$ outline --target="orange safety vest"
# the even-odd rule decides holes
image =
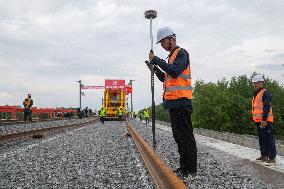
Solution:
[[[188,66],[177,78],[173,78],[171,77],[167,74],[165,74],[164,85],[164,99],[167,100],[171,100],[175,99],[184,98],[192,99],[192,94],[191,77],[191,73],[190,66]],[[173,53],[171,57],[169,58],[168,63],[169,64],[171,64],[175,59],[180,49],[181,48],[177,48]]]
[[[26,98],[23,102],[24,107],[27,108],[31,108],[29,106],[31,105],[32,99],[28,98]]]
[[[263,110],[263,103],[262,98],[264,93],[266,89],[262,89],[256,96],[255,99],[253,96],[252,103],[252,111],[253,121],[256,122],[262,122]],[[267,121],[269,122],[273,122],[273,118],[271,102],[270,104],[270,109],[269,113],[267,117]]]

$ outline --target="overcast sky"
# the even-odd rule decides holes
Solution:
[[[177,35],[177,44],[190,52],[193,82],[197,80],[216,81],[225,77],[229,79],[234,76],[256,72],[263,74],[283,84],[284,72],[284,0],[278,0],[237,0],[198,0],[194,1],[186,0],[177,1],[163,0],[159,1],[117,0],[28,0],[0,0],[0,105],[21,105],[27,93],[31,93],[34,100],[34,106],[41,107],[79,107],[79,89],[77,80],[82,80],[84,85],[104,85],[104,79],[125,79],[127,83],[133,78],[134,91],[133,96],[134,109],[137,110],[151,105],[150,74],[144,63],[150,49],[149,26],[149,20],[144,19],[144,11],[150,9],[156,9],[159,15],[153,22],[154,39],[156,42],[156,32],[158,28],[165,26],[171,27]],[[82,98],[82,107],[88,106],[99,109],[104,90],[88,90]],[[161,103],[162,85],[156,78],[155,83],[155,100],[157,104]],[[155,54],[163,58],[167,57],[167,53],[158,45],[154,45]]]

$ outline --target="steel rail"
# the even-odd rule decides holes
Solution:
[[[5,125],[3,126],[7,125],[20,124],[27,124],[31,123],[46,122],[53,121],[62,120],[66,120],[69,118],[53,118],[51,119],[33,119],[32,121],[14,120],[0,120],[0,125]],[[70,118],[73,119],[75,118]]]
[[[80,123],[73,124],[69,125],[59,126],[55,126],[39,129],[27,131],[15,133],[8,134],[6,135],[0,135],[0,143],[1,143],[16,139],[38,135],[54,131],[61,130],[69,128],[73,128],[82,127],[93,123],[97,121],[95,120],[91,120],[91,121]]]
[[[173,172],[152,148],[146,142],[133,127],[130,123],[126,123],[127,128],[129,133],[132,137],[141,156],[144,161],[147,168],[149,172],[152,177],[155,184],[158,189],[187,189],[187,187]]]

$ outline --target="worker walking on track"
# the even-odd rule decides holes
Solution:
[[[118,116],[120,121],[122,121],[123,115],[123,109],[124,108],[120,107],[118,109]]]
[[[33,104],[33,101],[31,97],[31,94],[28,94],[27,98],[23,101],[24,111],[24,121],[28,120],[27,119],[27,117],[29,121],[32,121],[32,113],[31,108]]]
[[[146,123],[146,126],[149,122],[149,112],[147,108],[145,108],[143,112]]]
[[[103,124],[104,124],[104,120],[106,115],[106,110],[104,106],[103,105],[99,111],[100,120],[102,123]]]
[[[85,117],[88,117],[88,108],[87,106],[84,110],[85,114]]]
[[[273,121],[273,115],[272,111],[271,96],[269,92],[265,89],[263,87],[264,82],[264,78],[260,75],[256,75],[252,78],[252,82],[255,90],[254,91],[254,95],[252,99],[252,118],[255,123],[256,124],[258,133],[260,150],[261,155],[260,157],[256,159],[256,161],[261,162],[268,166],[275,165],[276,165],[275,156],[276,158],[276,151],[275,140],[273,134],[273,129],[272,125]]]
[[[142,112],[142,110],[141,110],[138,112],[139,114],[140,121],[142,121],[142,115],[143,117]]]
[[[168,27],[163,27],[157,31],[157,44],[160,43],[162,48],[169,52],[168,61],[163,60],[155,56],[153,52],[149,52],[149,63],[148,65],[149,69],[154,69],[154,72],[160,81],[164,83],[164,87],[163,100],[165,109],[169,110],[172,130],[173,136],[177,144],[180,157],[180,167],[174,171],[178,176],[191,180],[195,180],[197,173],[197,148],[192,126],[191,115],[193,110],[192,105],[192,97],[191,74],[189,54],[186,50],[176,45],[176,34]]]

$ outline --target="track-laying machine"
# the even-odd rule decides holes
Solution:
[[[104,93],[103,106],[105,107],[106,111],[106,115],[105,119],[110,120],[118,120],[119,118],[118,113],[118,109],[121,108],[123,112],[122,120],[125,120],[127,112],[126,111],[126,93],[125,80],[111,80],[107,79],[106,81],[105,79],[105,89]]]

